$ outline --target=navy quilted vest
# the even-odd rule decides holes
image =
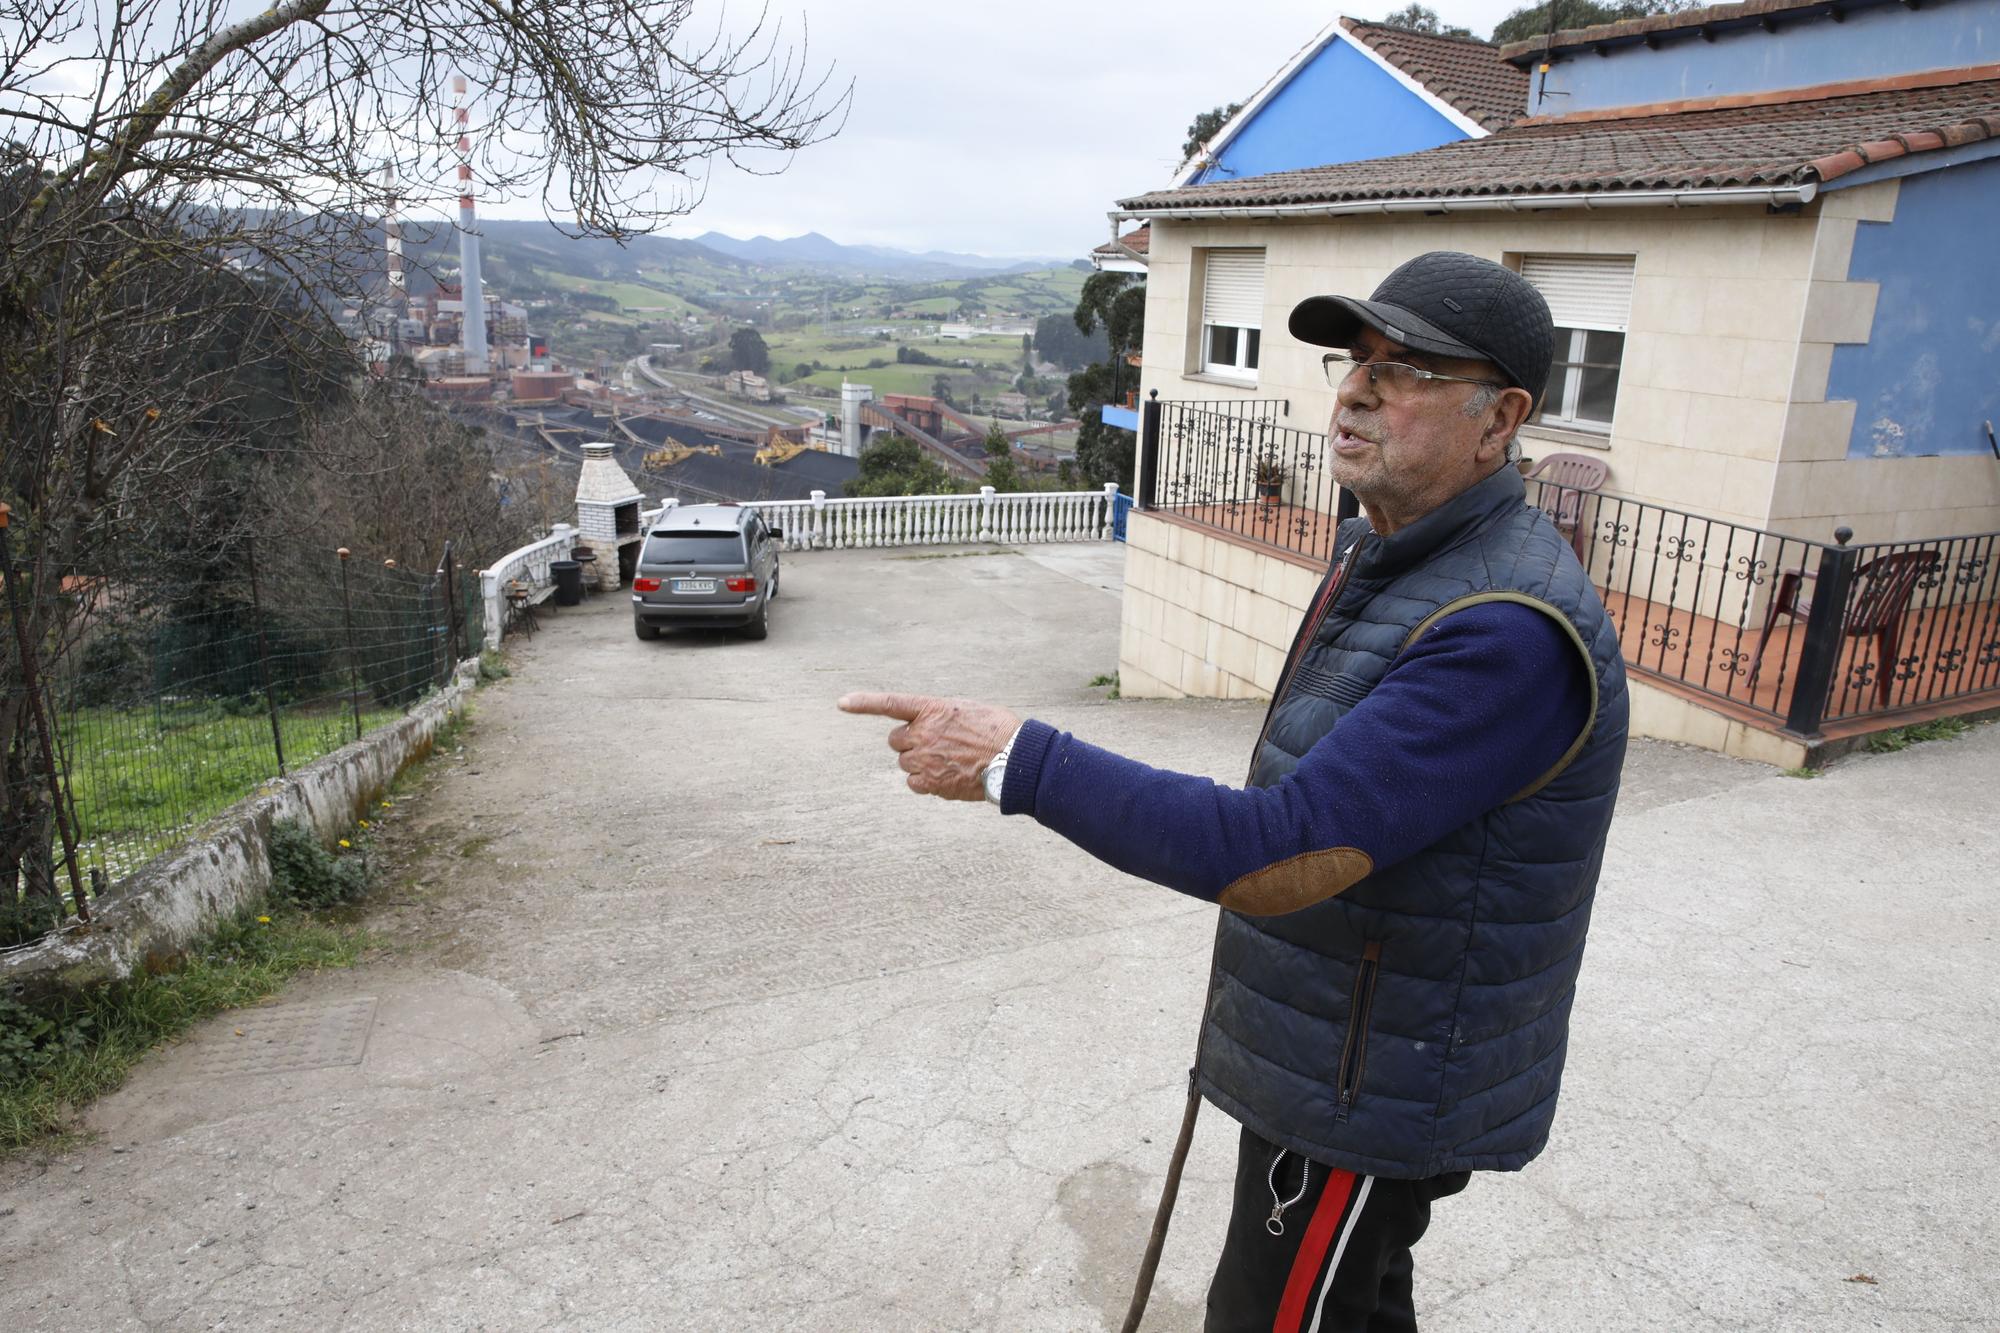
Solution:
[[[1374,872],[1335,897],[1293,914],[1257,917],[1222,911],[1196,1073],[1203,1095],[1259,1134],[1317,1161],[1361,1173],[1413,1179],[1466,1169],[1519,1169],[1541,1149],[1549,1134],[1566,1048],[1569,1012],[1626,744],[1627,699],[1616,633],[1567,543],[1542,511],[1526,506],[1520,474],[1506,467],[1407,528],[1378,539],[1361,519],[1342,526],[1338,549],[1356,548],[1345,582],[1272,709],[1251,768],[1250,785],[1276,783],[1372,689],[1412,637],[1464,599],[1522,601],[1560,618],[1588,659],[1597,690],[1592,724],[1553,776],[1399,864]],[[1494,679],[1495,690],[1543,689],[1544,683]]]

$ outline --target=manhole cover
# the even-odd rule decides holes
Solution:
[[[331,1005],[289,1005],[247,1010],[227,1017],[220,1035],[203,1042],[196,1055],[198,1072],[218,1076],[278,1073],[358,1064],[363,1059],[377,1004],[376,997],[360,997]]]

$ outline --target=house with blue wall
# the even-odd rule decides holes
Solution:
[[[1496,52],[1518,75],[1518,116],[1490,115],[1491,129],[1415,151],[1253,174],[1256,117],[1247,106],[1176,186],[1124,199],[1113,220],[1149,229],[1145,384],[1165,398],[1285,398],[1313,421],[1331,400],[1313,355],[1277,334],[1292,303],[1313,292],[1363,290],[1413,252],[1451,246],[1516,266],[1545,290],[1561,329],[1556,378],[1524,440],[1528,451],[1601,454],[1613,493],[1819,539],[1846,525],[1863,541],[2000,530],[2000,465],[1986,423],[2000,424],[2000,268],[1993,245],[2000,206],[2000,0],[1747,0],[1540,36]],[[1342,19],[1335,41],[1302,53],[1262,94],[1263,113],[1281,122],[1286,92],[1323,61],[1349,61],[1371,27]]]
[[[1497,48],[1473,38],[1427,34],[1342,16],[1320,31],[1266,82],[1175,175],[1174,186],[1193,185],[1412,152],[1468,138],[1480,138],[1524,115],[1525,72],[1500,58]]]
[[[1607,587],[1642,559],[1674,608],[1757,626],[1779,597],[1769,568],[1779,534],[1830,543],[1844,527],[1855,544],[1904,543],[1952,553],[1951,597],[2000,605],[2000,445],[1987,433],[2000,419],[2000,0],[1749,0],[1541,35],[1497,52],[1519,74],[1517,110],[1481,134],[1366,158],[1264,171],[1249,124],[1216,140],[1178,184],[1121,198],[1113,225],[1148,229],[1143,392],[1167,401],[1273,413],[1278,427],[1323,432],[1335,403],[1318,354],[1284,335],[1287,312],[1309,294],[1364,294],[1399,263],[1430,249],[1466,250],[1514,268],[1543,292],[1557,323],[1557,363],[1521,443],[1527,455],[1577,454],[1604,465],[1603,495],[1627,502],[1651,529],[1583,534],[1577,554]],[[1205,624],[1185,595],[1192,573],[1144,567],[1129,576],[1120,676],[1126,693],[1249,695],[1269,691],[1283,636],[1220,660],[1213,650],[1253,631],[1234,621]],[[2000,664],[2000,636],[1991,628],[1920,663],[1855,663],[1896,678]],[[1708,682],[1744,679],[1753,647],[1728,638],[1700,668]],[[1656,733],[1703,742],[1711,721]],[[1655,698],[1645,724],[1683,716]],[[1318,502],[1293,480],[1283,505]],[[1743,534],[1700,547],[1686,532]]]
[[[1317,33],[1275,72],[1172,177],[1177,187],[1406,153],[1488,134],[1524,115],[1527,73],[1501,58],[1497,48],[1473,38],[1431,34],[1340,16]],[[1143,227],[1118,234],[1090,256],[1099,270],[1144,274],[1148,237]],[[1136,431],[1136,411],[1112,405],[1103,410],[1106,423]]]

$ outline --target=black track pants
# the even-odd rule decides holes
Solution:
[[[1420,1181],[1356,1175],[1317,1164],[1279,1148],[1246,1128],[1242,1132],[1232,1214],[1222,1254],[1208,1297],[1205,1333],[1415,1333],[1410,1250],[1428,1227],[1431,1202],[1464,1189],[1470,1173],[1453,1173]]]

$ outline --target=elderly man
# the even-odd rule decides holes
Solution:
[[[1434,251],[1399,266],[1368,299],[1314,296],[1291,312],[1290,334],[1319,347],[1338,401],[1329,428],[1332,476],[1357,496],[1365,515],[1340,527],[1333,563],[1294,640],[1241,790],[1142,765],[996,707],[916,696],[848,695],[841,708],[902,719],[889,735],[912,790],[1028,815],[1117,868],[1220,905],[1216,949],[1194,1076],[1195,1089],[1242,1124],[1233,1213],[1208,1300],[1208,1330],[1414,1330],[1411,1248],[1427,1228],[1432,1201],[1463,1189],[1472,1170],[1518,1170],[1547,1143],[1566,1048],[1568,1017],[1626,743],[1626,695],[1617,638],[1566,540],[1525,498],[1512,443],[1548,380],[1553,334],[1546,302],[1515,272],[1468,255]]]

